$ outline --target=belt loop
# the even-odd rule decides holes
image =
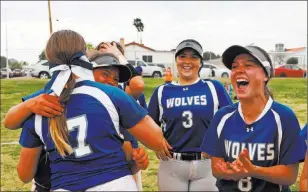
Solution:
[[[178,153],[178,160],[181,160],[181,153]]]

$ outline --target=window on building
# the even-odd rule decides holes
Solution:
[[[143,61],[150,63],[152,63],[152,55],[143,55],[142,59],[143,57]]]

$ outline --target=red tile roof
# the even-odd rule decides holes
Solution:
[[[144,45],[145,44],[140,44],[133,41],[133,42],[126,44],[125,43],[125,47],[132,45],[136,45],[144,48],[152,51],[157,51],[153,49]]]
[[[298,47],[300,48],[295,48],[285,49],[285,52],[295,52],[304,50],[306,47]]]

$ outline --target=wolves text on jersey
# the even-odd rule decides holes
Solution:
[[[185,97],[181,97],[171,98],[167,99],[167,108],[170,108],[183,106],[200,105],[207,105],[206,95],[198,95],[196,96]]]
[[[241,151],[245,148],[247,148],[249,153],[250,159],[251,160],[263,161],[272,160],[274,159],[274,144],[272,143],[242,143],[234,141],[226,140],[224,141],[225,145],[225,148],[227,156],[232,157],[230,158],[236,159]]]

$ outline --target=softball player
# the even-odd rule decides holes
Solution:
[[[150,100],[148,110],[150,116],[154,119],[156,123],[162,127],[165,137],[172,147],[171,155],[174,157],[170,159],[158,156],[161,159],[158,172],[158,185],[160,191],[168,191],[172,190],[179,191],[195,191],[200,190],[205,191],[212,191],[216,189],[215,184],[215,179],[211,173],[210,160],[204,159],[201,155],[200,146],[203,138],[214,115],[219,108],[231,104],[231,101],[222,84],[215,80],[203,80],[199,79],[198,73],[202,64],[202,55],[203,51],[201,45],[195,40],[188,39],[181,42],[177,47],[175,55],[179,77],[179,81],[162,85],[156,88]]]
[[[267,84],[271,77],[273,69],[270,58],[264,50],[255,46],[251,46],[243,47],[235,45],[227,49],[222,56],[224,65],[231,70],[231,81],[239,101],[240,102],[223,108],[216,113],[208,131],[202,143],[201,150],[212,156],[212,162],[213,174],[217,179],[217,186],[220,191],[291,191],[288,187],[296,181],[298,170],[298,164],[304,157],[304,151],[302,142],[298,135],[300,129],[298,121],[294,113],[290,108],[275,101],[273,99],[267,87]]]
[[[59,95],[61,103],[66,105],[64,116],[52,119],[48,119],[39,115],[32,115],[24,124],[19,143],[23,146],[17,168],[20,179],[25,182],[31,181],[36,171],[38,161],[42,147],[44,146],[51,162],[51,176],[52,190],[101,190],[136,190],[136,186],[126,162],[124,153],[121,149],[122,145],[122,137],[119,131],[120,124],[123,128],[133,127],[128,130],[148,147],[156,150],[161,148],[160,153],[163,154],[167,149],[167,144],[155,123],[150,118],[146,116],[146,111],[141,108],[134,100],[119,89],[98,83],[94,82],[92,71],[92,64],[85,62],[80,62],[74,59],[66,60],[74,55],[78,52],[85,52],[85,43],[82,37],[74,31],[64,30],[52,34],[47,44],[46,53],[48,59],[50,63],[69,63],[67,64],[54,65],[51,70],[60,72],[51,87],[55,94]],[[77,84],[73,83],[74,78],[76,78]],[[69,42],[74,41],[73,47]],[[146,123],[147,129],[142,128]],[[64,54],[54,54],[59,52]],[[127,115],[127,111],[132,112]]]

